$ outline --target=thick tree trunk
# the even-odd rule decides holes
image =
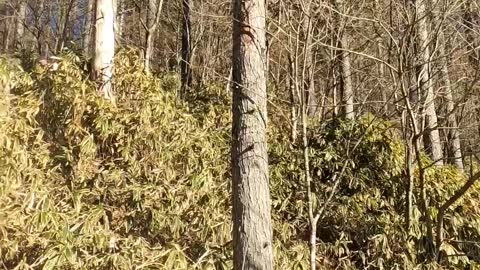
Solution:
[[[31,17],[32,21],[32,34],[34,39],[35,45],[33,45],[40,56],[43,56],[43,49],[46,45],[45,39],[46,33],[46,29],[48,25],[44,22],[46,18],[49,18],[48,13],[48,8],[45,8],[45,4],[43,1],[39,1],[32,11]]]
[[[19,49],[23,48],[23,44],[25,31],[25,22],[27,7],[27,3],[25,0],[21,0],[19,4],[16,25],[16,36],[15,40],[17,49]]]
[[[384,86],[383,81],[384,83],[386,73],[385,70],[385,65],[381,62],[377,62],[378,68],[378,79],[381,84],[384,87],[380,87],[380,95],[382,99],[383,103],[382,108],[382,112],[385,116],[388,112],[388,87]],[[383,42],[382,33],[379,33],[379,35],[376,39],[377,47],[377,58],[382,59],[384,58],[384,46]],[[380,0],[375,0],[374,3],[374,10],[379,10],[381,7],[379,1]]]
[[[350,58],[350,54],[346,51],[344,51],[348,48],[349,40],[348,33],[346,29],[346,24],[344,19],[339,15],[337,15],[337,20],[339,27],[338,36],[338,58],[340,66],[341,91],[342,101],[342,112],[343,116],[347,119],[355,119],[354,104],[354,96],[352,84],[351,65]],[[344,4],[344,0],[335,0],[335,6],[338,11],[343,14],[345,9]]]
[[[91,38],[92,40],[93,19],[95,18],[94,13],[95,15],[95,1],[97,0],[87,0],[87,5],[85,8],[85,19],[83,31],[83,52],[86,57],[89,57],[90,55],[92,45]]]
[[[430,74],[431,70],[430,65],[431,58],[429,46],[428,24],[425,0],[412,0],[415,1],[415,6],[417,18],[417,48],[419,55],[420,53],[418,68],[419,68],[417,76],[418,85],[420,92],[424,97],[424,106],[423,106],[425,117],[425,133],[424,140],[426,149],[433,161],[435,165],[439,166],[443,165],[443,154],[439,131],[438,130],[438,123],[435,105],[435,94]]]
[[[443,64],[442,71],[442,76],[445,82],[445,86],[447,106],[448,113],[447,118],[449,130],[448,134],[449,140],[449,146],[448,144],[449,152],[449,159],[459,170],[463,172],[464,168],[462,157],[460,137],[455,111],[455,107],[449,76],[447,64]]]
[[[145,49],[144,62],[144,68],[146,73],[151,73],[151,61],[154,49],[154,42],[156,30],[159,20],[160,12],[163,4],[163,0],[161,0],[158,4],[157,0],[149,0],[148,5],[147,17],[147,21],[146,26],[147,26],[146,33]]]
[[[12,20],[11,20],[10,16],[10,12],[9,7],[5,5],[4,8],[4,14],[5,18],[3,21],[4,30],[3,37],[3,50],[5,53],[9,51],[10,47],[11,30],[12,26],[10,24]]]
[[[354,95],[352,86],[351,71],[351,67],[350,56],[348,52],[342,51],[339,54],[340,66],[340,70],[342,90],[342,103],[344,104],[343,109],[343,113],[346,119],[355,119],[354,104]],[[348,45],[346,37],[342,37],[342,41],[340,42],[340,46],[343,50]]]
[[[448,67],[448,59],[445,53],[445,39],[442,30],[440,30],[438,35],[439,35],[438,49],[441,59],[441,67],[440,71],[444,84],[446,104],[447,106],[447,121],[449,129],[448,130],[448,151],[449,161],[456,166],[459,170],[463,172],[464,168],[462,157],[461,147],[460,136],[458,129],[458,125],[455,112],[455,107]]]
[[[80,31],[83,31],[83,21],[84,11],[82,7],[78,1],[75,1],[72,12],[73,16],[72,21],[72,27],[69,34],[70,36],[71,34],[70,39],[76,44],[75,48],[82,48],[83,44],[82,45],[83,39],[82,32]]]
[[[233,190],[232,196],[233,206],[233,234],[234,256],[234,269],[241,270],[273,269],[272,232],[269,186],[267,144],[267,109],[266,82],[267,78],[266,63],[266,8],[264,0],[233,0],[233,7],[233,93],[232,162]]]
[[[150,73],[151,67],[151,61],[153,53],[153,44],[155,37],[155,30],[156,24],[155,24],[157,13],[156,15],[157,5],[157,0],[148,0],[147,21],[147,27],[145,35],[145,53],[144,57],[145,63],[145,71],[146,73]]]
[[[115,48],[115,30],[114,32],[115,19],[114,0],[96,0],[96,11],[95,15],[96,19],[95,32],[95,50],[93,70],[93,78],[99,82],[100,84],[99,92],[107,99],[114,101],[113,90],[112,90],[113,64]]]
[[[181,97],[185,94],[186,89],[188,89],[191,85],[192,78],[191,67],[191,33],[191,10],[192,0],[183,0],[183,9],[182,28],[182,32],[181,67],[181,86],[182,84]]]
[[[153,31],[151,31],[155,23],[155,19],[156,13],[155,15],[156,7],[156,0],[148,0],[148,6],[146,24],[147,27],[146,32],[145,50],[144,61],[144,69],[146,73],[150,73],[151,68],[150,65],[153,52],[153,47],[154,35]]]

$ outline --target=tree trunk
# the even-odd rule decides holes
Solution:
[[[287,85],[289,94],[290,104],[290,118],[291,124],[290,139],[292,144],[296,143],[297,136],[298,116],[298,96],[296,92],[295,67],[295,63],[292,56],[291,57],[291,53],[288,58],[289,59],[288,72],[288,81]]]
[[[144,61],[144,69],[146,73],[151,73],[151,61],[154,49],[154,42],[156,30],[157,26],[158,26],[160,13],[163,4],[163,0],[161,0],[158,4],[156,0],[149,0],[148,5],[146,29],[146,37]]]
[[[99,82],[100,84],[99,92],[107,99],[114,101],[114,98],[112,89],[113,65],[115,45],[115,37],[114,26],[115,21],[114,0],[96,0],[96,11],[95,16],[96,20],[95,31],[95,51],[93,69],[93,78]]]
[[[34,31],[32,33],[35,39],[36,45],[36,49],[39,55],[43,57],[48,49],[48,42],[46,42],[47,38],[48,28],[48,23],[46,23],[50,17],[48,5],[45,5],[44,1],[39,1],[33,12],[34,28],[33,26]]]
[[[125,16],[125,9],[126,3],[125,5],[125,0],[117,0],[117,11],[116,18],[117,16],[116,27],[116,38],[121,40],[123,37],[124,26]]]
[[[72,24],[74,27],[74,23],[75,22],[71,23],[70,18],[70,14],[71,14],[75,4],[75,0],[70,0],[68,6],[66,10],[63,24],[61,30],[61,37],[60,35],[59,41],[55,49],[56,49],[56,53],[60,52],[64,47],[66,42],[67,42],[68,31],[71,30],[70,27]],[[73,11],[74,16],[77,15]]]
[[[191,62],[190,64],[191,56],[191,17],[190,19],[191,5],[192,4],[191,0],[183,0],[183,7],[182,30],[182,37],[181,70],[181,83],[182,87],[181,92],[181,96],[183,96],[188,88],[191,86],[192,77],[191,70]]]
[[[456,119],[455,108],[450,82],[448,71],[448,67],[445,65],[442,69],[442,75],[445,81],[445,88],[446,94],[447,108],[448,112],[447,119],[449,130],[448,134],[449,140],[448,150],[451,163],[455,165],[459,170],[463,172],[464,170],[461,147],[460,134],[458,130],[458,124]]]
[[[382,107],[382,113],[387,116],[388,110],[388,87],[383,86],[379,89],[383,104]],[[382,33],[379,33],[378,37],[376,38],[377,48],[377,58],[382,59],[384,58],[384,54],[383,43]],[[379,78],[378,79],[381,84],[379,85],[384,85],[383,83],[386,78],[385,77],[386,74],[385,69],[385,65],[381,62],[377,62],[378,68],[378,74]],[[378,10],[380,9],[380,5],[379,0],[375,0],[374,3],[374,10]]]
[[[448,67],[447,55],[446,57],[445,52],[445,41],[442,29],[439,33],[439,41],[438,43],[441,60],[441,67],[440,72],[444,82],[444,88],[446,93],[445,97],[447,104],[447,112],[448,134],[448,151],[449,161],[456,166],[459,170],[463,172],[464,168],[462,157],[461,147],[460,136],[458,129],[458,125],[455,112],[455,105],[454,101]]]
[[[9,18],[11,13],[8,6],[5,5],[4,8],[4,14],[5,18],[3,21],[4,30],[3,37],[3,52],[6,53],[9,51],[10,47],[9,48],[10,43],[11,33],[11,26],[10,24],[12,20]]]
[[[350,54],[344,50],[348,47],[348,34],[346,28],[346,24],[344,19],[342,19],[340,15],[337,15],[337,20],[339,27],[338,36],[338,46],[339,50],[338,54],[338,58],[340,65],[341,90],[342,94],[342,112],[344,117],[351,120],[355,118],[354,105],[354,95],[352,86]],[[335,0],[335,4],[336,8],[339,12],[343,14],[345,9],[344,4],[344,0]]]
[[[304,80],[304,89],[306,98],[307,112],[308,116],[313,117],[317,115],[318,102],[315,91],[315,85],[314,76],[315,66],[313,52],[312,44],[313,36],[313,26],[311,2],[309,2],[307,8],[307,14],[305,14],[303,29],[304,30],[305,40],[304,52],[305,54],[304,65],[305,65],[303,74]]]
[[[16,36],[15,40],[17,49],[19,49],[23,48],[23,39],[25,32],[25,22],[27,7],[27,3],[25,0],[21,0],[19,4],[16,25]]]
[[[93,21],[95,17],[95,10],[96,0],[88,0],[88,4],[85,8],[85,18],[83,32],[83,52],[86,57],[89,57],[90,55],[92,44],[91,39],[92,41],[92,33],[93,25],[94,27]]]
[[[151,68],[150,65],[153,52],[153,44],[154,36],[151,30],[153,28],[155,21],[156,0],[148,0],[148,7],[147,12],[146,27],[147,25],[146,34],[145,48],[144,63],[144,69],[146,73],[150,73]]]
[[[234,269],[241,270],[273,269],[272,230],[270,211],[271,211],[269,189],[267,142],[267,101],[266,90],[267,86],[266,55],[266,8],[264,0],[233,0],[233,7],[233,93],[232,162],[233,190],[232,194],[233,208],[233,234],[234,256]]]
[[[414,0],[415,4],[417,23],[417,50],[420,55],[420,62],[418,66],[417,82],[419,83],[418,87],[422,96],[424,96],[424,105],[423,107],[425,115],[425,130],[424,135],[425,147],[435,165],[439,166],[443,165],[443,154],[439,131],[438,130],[438,123],[435,105],[435,95],[430,74],[431,70],[430,65],[431,58],[429,46],[428,23],[426,9],[425,0]]]
[[[474,31],[475,27],[474,18],[476,14],[471,3],[472,1],[464,1],[464,9],[463,22],[465,30],[467,41],[467,45],[468,49],[471,53],[469,55],[469,60],[471,64],[474,68],[478,68],[480,61],[480,50],[478,42],[478,38]]]

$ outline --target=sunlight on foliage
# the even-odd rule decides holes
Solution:
[[[117,54],[114,87],[117,103],[113,105],[96,93],[95,85],[89,80],[85,60],[72,53],[62,54],[58,70],[52,71],[48,66],[34,65],[35,60],[0,58],[0,86],[8,91],[1,92],[0,137],[0,260],[7,269],[232,269],[230,186],[230,153],[231,96],[222,85],[212,84],[191,90],[183,102],[175,98],[179,88],[179,79],[175,74],[145,75],[140,53],[133,49],[124,49]],[[331,192],[336,193],[318,224],[318,262],[320,269],[440,269],[436,264],[426,264],[409,251],[416,248],[422,250],[421,236],[425,229],[420,224],[419,210],[415,207],[414,235],[407,236],[404,228],[405,174],[404,148],[394,124],[366,114],[357,121],[334,120],[313,125],[309,134],[311,167],[317,209],[324,205]],[[277,269],[308,269],[308,241],[309,233],[302,153],[301,147],[290,142],[283,117],[272,108],[269,135],[269,160],[275,259]],[[480,255],[480,249],[473,241],[480,241],[479,184],[447,211],[444,226],[447,240],[442,247],[452,267],[465,267]],[[430,167],[425,170],[432,216],[435,221],[437,207],[447,200],[467,179],[452,166],[439,169]],[[335,181],[340,182],[334,190]],[[416,182],[419,171],[416,167]]]

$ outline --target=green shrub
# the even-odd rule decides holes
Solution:
[[[49,71],[39,66],[32,75],[34,83],[18,89],[18,102],[30,110],[20,115],[22,107],[14,106],[20,112],[11,120],[2,118],[2,125],[22,125],[15,134],[3,134],[3,154],[7,157],[0,173],[9,173],[4,178],[17,180],[2,181],[1,214],[12,218],[6,219],[2,230],[6,236],[0,246],[4,264],[10,268],[35,265],[47,269],[79,269],[188,268],[197,263],[203,267],[224,261],[227,268],[229,264],[225,244],[230,240],[230,219],[225,218],[229,210],[228,197],[219,191],[226,190],[227,180],[224,176],[228,166],[224,159],[228,152],[228,134],[222,129],[213,133],[202,127],[199,121],[183,108],[177,106],[171,89],[163,89],[161,80],[142,73],[140,57],[125,55],[136,53],[126,52],[118,55],[114,85],[119,102],[114,106],[97,95],[93,84],[88,81],[79,59],[73,54],[63,55],[58,71]]]
[[[319,253],[325,255],[338,267],[349,269],[361,269],[369,267],[377,269],[401,269],[426,268],[439,269],[440,265],[425,262],[422,254],[426,248],[423,240],[426,233],[424,219],[420,217],[418,194],[420,194],[419,185],[419,171],[416,166],[415,177],[413,235],[409,235],[405,229],[405,194],[406,190],[405,159],[403,145],[393,123],[378,119],[371,115],[366,115],[355,121],[336,119],[317,127],[312,128],[310,135],[310,165],[317,207],[323,206],[331,192],[335,192],[332,202],[328,205],[317,229],[319,237],[322,241]],[[446,217],[444,226],[447,242],[441,247],[449,256],[443,264],[461,268],[471,265],[477,260],[479,251],[475,243],[480,235],[478,228],[480,214],[475,206],[478,202],[480,185],[478,184],[456,204]],[[430,166],[424,171],[431,216],[436,223],[436,209],[449,198],[466,182],[466,177],[452,166],[447,166],[440,168]],[[339,183],[337,189],[333,191],[335,174]],[[422,156],[424,166],[432,162],[424,156]]]
[[[230,187],[230,148],[231,98],[222,85],[212,84],[189,91],[182,102],[176,98],[180,82],[175,74],[145,75],[139,51],[127,49],[119,52],[115,61],[116,75],[113,82],[117,103],[113,105],[96,93],[95,85],[89,80],[85,61],[72,53],[63,54],[57,71],[36,64],[35,60],[22,57],[22,61],[0,58],[0,85],[8,85],[11,94],[2,91],[0,98],[7,108],[0,117],[0,188],[0,262],[8,269],[230,269],[232,265]],[[440,268],[435,264],[424,264],[412,250],[421,250],[421,237],[425,232],[421,225],[419,210],[415,207],[416,235],[408,236],[404,229],[405,187],[403,147],[393,124],[367,115],[356,121],[335,120],[315,126],[309,132],[311,167],[317,208],[322,206],[331,192],[336,192],[318,225],[318,258],[322,269],[429,269]],[[276,267],[280,269],[307,269],[309,231],[302,151],[289,142],[288,125],[279,108],[270,108],[269,150],[270,178]],[[466,256],[453,256],[442,264],[458,268],[472,265],[480,252],[475,242],[453,242],[465,240],[480,241],[478,203],[480,185],[476,186],[448,211],[445,222],[447,244],[442,249],[449,254],[462,251]],[[429,168],[425,171],[432,217],[436,219],[436,207],[446,201],[466,179],[450,166],[441,169]],[[340,182],[336,191],[332,179],[335,174]],[[21,69],[20,63],[28,63],[29,74]]]

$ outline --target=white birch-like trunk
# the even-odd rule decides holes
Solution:
[[[96,0],[96,8],[95,41],[95,49],[93,71],[93,78],[100,83],[99,92],[107,99],[114,101],[112,82],[114,66],[113,62],[115,49],[115,17],[114,0]]]

